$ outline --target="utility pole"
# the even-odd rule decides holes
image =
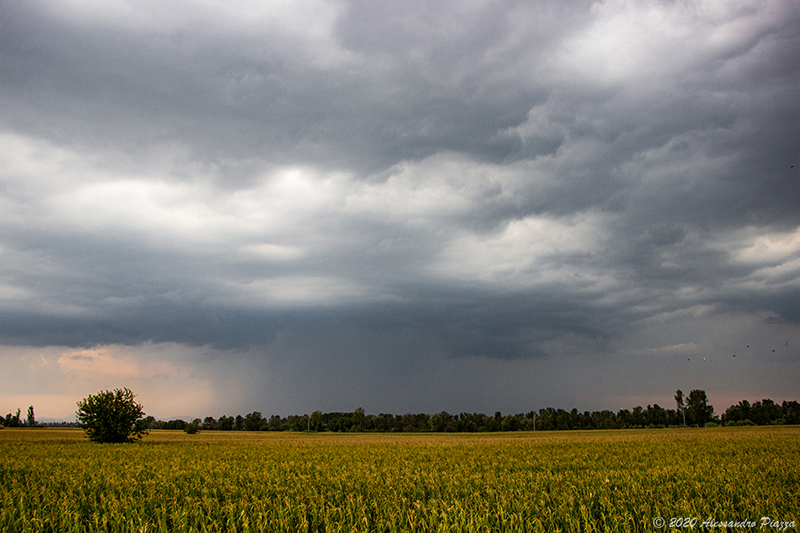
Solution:
[[[681,390],[678,388],[674,397],[676,401],[677,409],[682,413],[683,417],[684,428],[686,426],[685,415],[685,409],[687,403]]]

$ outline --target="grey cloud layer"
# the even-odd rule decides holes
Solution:
[[[69,142],[77,135],[90,136],[90,141],[147,145],[158,139],[189,144],[200,158],[253,157],[275,163],[311,162],[317,165],[376,170],[403,159],[428,156],[441,150],[457,150],[502,161],[519,144],[497,133],[523,122],[530,107],[545,95],[540,88],[508,83],[502,68],[489,61],[486,69],[474,64],[504,33],[477,39],[469,33],[445,43],[427,42],[425,26],[420,26],[419,54],[404,48],[390,54],[373,44],[374,36],[365,35],[364,26],[383,34],[387,47],[393,39],[403,43],[403,30],[383,33],[380,22],[393,26],[404,14],[371,13],[352,5],[330,29],[340,42],[307,43],[275,21],[243,29],[214,21],[220,14],[190,5],[198,14],[162,28],[154,12],[148,25],[132,27],[116,19],[88,27],[78,21],[56,18],[55,9],[8,4],[5,9],[13,13],[6,29],[6,92],[17,104],[16,125]],[[481,20],[479,12],[469,16],[472,28]],[[340,50],[324,53],[316,49],[323,45]],[[150,6],[143,2],[144,18]],[[54,126],[53,115],[63,117]],[[517,64],[504,65],[513,71]]]
[[[507,358],[537,357],[572,349],[603,353],[644,320],[703,305],[720,312],[768,313],[772,320],[799,321],[800,31],[800,10],[794,2],[637,6],[607,3],[370,3],[301,3],[249,13],[219,4],[109,3],[90,13],[77,4],[1,1],[0,115],[6,148],[1,156],[3,303],[0,333],[6,343],[85,345],[160,341],[233,348],[274,343],[278,333],[319,335],[336,328],[376,331],[390,339],[411,333],[431,353]]]

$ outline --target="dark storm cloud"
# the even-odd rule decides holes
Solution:
[[[172,343],[258,357],[285,354],[287,376],[310,361],[372,366],[372,373],[448,372],[446,361],[471,361],[477,374],[492,366],[484,360],[516,363],[576,356],[587,362],[655,349],[726,342],[722,333],[697,333],[698,324],[745,315],[754,325],[797,324],[800,247],[800,9],[795,2],[633,5],[615,2],[427,2],[163,3],[0,2],[0,256],[0,341],[13,345],[86,347],[117,344]]]
[[[496,32],[483,24],[486,8],[466,15],[451,24],[460,36],[443,43],[431,38],[424,27],[417,27],[420,58],[406,57],[412,52],[401,48],[387,55],[393,41],[404,42],[404,30],[384,35],[384,46],[372,46],[382,31],[381,22],[393,27],[416,8],[406,6],[403,13],[382,13],[352,5],[338,21],[336,34],[344,47],[342,52],[357,56],[322,65],[291,33],[264,26],[251,33],[213,23],[214,14],[194,5],[199,14],[165,31],[153,20],[151,25],[129,27],[116,21],[94,25],[60,17],[51,5],[33,3],[5,5],[3,91],[9,105],[6,122],[18,129],[65,142],[108,143],[134,150],[155,142],[174,140],[191,146],[194,157],[218,160],[253,157],[275,164],[301,161],[327,167],[377,170],[404,159],[425,157],[443,150],[468,152],[475,157],[498,161],[517,156],[520,141],[501,132],[524,121],[528,110],[547,96],[541,87],[517,83],[515,56],[497,62],[481,57],[502,43],[506,30],[519,30],[501,5],[491,10]],[[497,50],[500,56],[525,52],[529,43],[526,35],[518,50]],[[364,25],[377,34],[364,37]],[[147,3],[139,6],[147,17]]]

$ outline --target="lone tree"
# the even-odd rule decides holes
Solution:
[[[91,395],[79,402],[76,417],[77,422],[86,432],[91,441],[101,443],[124,443],[133,442],[141,438],[147,432],[145,423],[143,406],[135,401],[135,396],[128,388],[111,391],[102,391],[95,395]]]

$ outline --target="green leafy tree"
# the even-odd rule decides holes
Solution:
[[[648,405],[645,414],[648,425],[661,426],[667,426],[667,411],[659,406],[657,403],[653,405]]]
[[[258,431],[262,424],[263,418],[261,412],[255,411],[250,413],[245,416],[243,425],[243,429],[249,431]]]
[[[76,417],[77,422],[86,432],[90,440],[100,443],[124,443],[133,442],[141,438],[147,432],[143,406],[135,401],[135,396],[128,388],[111,391],[102,391],[95,395],[91,395],[79,402]]]
[[[358,427],[358,432],[362,431],[365,414],[363,407],[358,407],[354,412],[354,420]]]
[[[783,418],[784,424],[800,424],[800,404],[796,401],[784,401],[782,404]]]
[[[195,434],[199,433],[202,423],[199,418],[195,419],[184,427],[184,431],[188,434]]]
[[[722,416],[724,423],[728,425],[742,422],[746,420],[750,421],[751,411],[751,404],[746,400],[742,400],[736,405],[729,407]]]
[[[20,427],[22,424],[20,420],[20,409],[17,409],[15,416],[10,413],[7,414],[3,423],[4,427]]]
[[[766,425],[783,422],[783,411],[780,405],[775,404],[773,400],[769,399],[764,399],[760,402],[755,402],[751,409],[751,420],[758,425]]]
[[[714,411],[713,406],[709,405],[705,391],[701,390],[692,390],[689,395],[687,401],[687,409],[693,422],[701,427],[702,427],[707,423],[713,421]]]
[[[28,427],[32,427],[36,426],[36,422],[35,417],[34,410],[33,406],[29,406],[27,413],[27,425]]]
[[[277,415],[273,415],[269,417],[268,425],[270,430],[276,431],[284,429],[285,421],[284,419]]]
[[[223,415],[217,420],[218,429],[222,430],[229,431],[234,429],[235,420],[233,416],[227,416]]]
[[[438,432],[444,432],[451,421],[451,415],[445,411],[439,413],[430,417],[429,424],[432,430]]]
[[[321,431],[324,429],[322,423],[323,413],[318,410],[313,412],[312,413],[310,419],[310,428],[316,431]]]

